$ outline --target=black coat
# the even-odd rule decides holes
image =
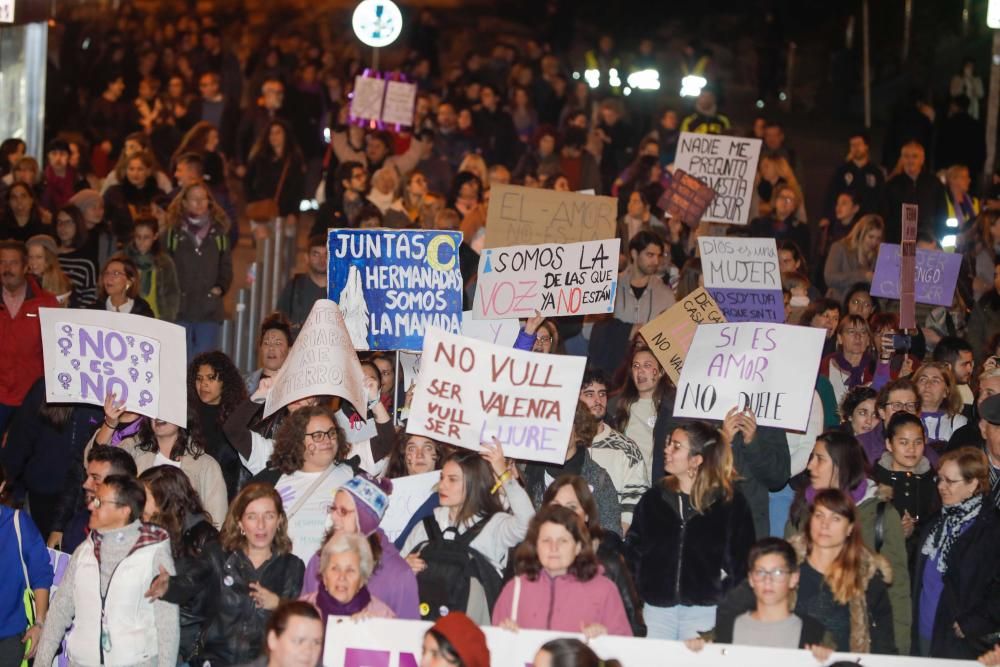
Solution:
[[[130,314],[156,318],[151,307],[142,297],[136,296],[133,300],[134,302]],[[88,308],[95,310],[107,310],[106,305],[106,300],[100,300]]]
[[[715,500],[702,515],[690,509],[686,519],[682,518],[679,507],[683,496],[670,490],[662,482],[647,490],[635,507],[632,523],[626,536],[624,551],[626,562],[631,568],[640,598],[647,604],[661,607],[715,605],[733,587],[746,577],[748,552],[754,541],[753,521],[749,505],[738,491],[730,502]]]
[[[604,570],[602,574],[614,583],[621,597],[634,637],[645,637],[647,629],[642,616],[642,604],[630,573],[621,554],[623,543],[621,538],[617,534],[608,532],[602,538],[595,554]]]
[[[264,645],[265,631],[271,612],[257,607],[249,594],[249,583],[256,582],[285,600],[297,599],[301,591],[305,567],[304,563],[292,553],[274,556],[256,570],[242,550],[225,554],[217,575],[218,586],[213,592],[217,598],[216,614],[205,627],[203,648],[190,663],[200,665],[207,659],[213,666],[238,664],[251,661],[259,655]]]
[[[190,518],[180,538],[179,554],[175,559],[176,574],[171,577],[168,589],[163,599],[180,607],[180,637],[179,658],[185,663],[193,654],[205,622],[215,617],[218,611],[219,574],[222,570],[225,556],[219,544],[219,533],[203,516]]]
[[[1000,514],[990,506],[986,497],[982,510],[972,524],[957,540],[948,554],[946,571],[943,576],[943,587],[936,611],[930,653],[932,657],[973,660],[990,647],[977,646],[972,643],[976,639],[1000,629]],[[918,640],[918,628],[924,568],[930,563],[929,558],[918,551],[916,563],[912,576],[913,596],[913,639],[915,650]],[[921,534],[919,544],[924,544],[938,522],[932,520]],[[952,626],[957,621],[966,639],[956,637]]]

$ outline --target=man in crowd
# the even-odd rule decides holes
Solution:
[[[2,303],[0,307],[0,435],[2,433],[10,416],[21,403],[26,393],[43,373],[43,360],[41,334],[38,310],[43,307],[55,308],[59,305],[55,296],[41,289],[35,279],[28,274],[27,253],[24,244],[16,241],[0,241],[0,282],[2,286]]]
[[[834,171],[827,189],[824,202],[823,217],[819,223],[821,227],[826,227],[835,217],[835,209],[838,196],[844,192],[854,193],[859,207],[858,214],[878,213],[881,209],[885,178],[881,168],[870,160],[870,138],[866,132],[860,131],[852,134],[848,139],[848,160]]]
[[[69,165],[70,150],[68,142],[60,137],[50,142],[46,153],[47,163],[44,173],[43,188],[39,203],[48,210],[54,212],[66,204],[73,195],[78,191],[88,187],[87,182],[80,177],[76,169]]]
[[[294,331],[298,332],[311,310],[316,300],[327,298],[327,276],[328,262],[327,235],[319,234],[310,237],[307,258],[307,272],[293,275],[278,297],[277,308],[291,323]]]
[[[970,383],[974,368],[974,358],[972,346],[964,339],[954,336],[948,336],[941,339],[934,348],[933,361],[947,363],[952,370],[959,390],[962,396],[964,408],[962,413],[971,421],[973,414],[974,395]]]
[[[261,86],[261,99],[249,109],[243,112],[236,135],[234,159],[238,165],[237,175],[242,178],[245,173],[245,164],[248,159],[250,150],[256,140],[272,120],[281,119],[288,120],[287,115],[284,109],[285,87],[283,82],[277,78],[267,78]]]
[[[598,431],[591,444],[590,454],[594,461],[607,471],[617,491],[621,509],[622,535],[627,532],[635,505],[649,486],[650,480],[641,451],[636,443],[608,425],[606,421],[609,380],[600,369],[587,369],[583,376],[579,398],[599,422]]]
[[[513,121],[509,113],[501,107],[501,96],[493,84],[484,84],[480,91],[480,108],[474,117],[474,125],[477,129],[484,151],[484,157],[489,165],[498,163],[512,169],[517,158],[517,148],[520,144]]]
[[[925,170],[925,148],[916,141],[910,141],[902,146],[900,162],[901,171],[887,182],[885,190],[885,242],[899,243],[901,238],[902,224],[902,204],[916,204],[918,208],[918,225],[920,230],[935,234],[943,226],[943,215],[945,203],[945,195],[943,187],[937,178]]]
[[[145,595],[151,582],[161,571],[175,574],[168,533],[165,529],[140,521],[147,494],[138,481],[129,476],[111,475],[95,488],[91,503],[90,536],[74,553],[65,571],[48,613],[36,656],[38,665],[51,665],[67,630],[67,653],[72,665],[133,665],[147,667],[175,667],[179,642],[179,611],[176,605],[159,600],[153,601]]]
[[[210,123],[219,130],[220,146],[222,152],[228,155],[232,154],[234,138],[234,133],[240,124],[239,108],[237,102],[226,98],[222,91],[219,73],[212,71],[207,71],[199,77],[198,86],[200,95],[194,100],[189,108],[186,123],[189,127],[203,121]]]
[[[1000,508],[1000,396],[995,394],[979,403],[980,419],[979,426],[984,440],[983,447],[989,462],[989,475],[991,487],[991,499],[995,507]]]

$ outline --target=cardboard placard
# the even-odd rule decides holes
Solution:
[[[492,186],[487,216],[485,247],[492,248],[521,245],[538,245],[548,243],[569,243],[615,238],[617,226],[617,201],[611,197],[572,193],[510,185],[497,184]]]
[[[462,239],[461,232],[420,230],[354,229],[331,229],[328,233],[329,266],[328,273],[328,297],[339,304],[356,350],[420,350],[423,346],[423,336],[428,326],[438,326],[454,333],[460,332],[463,300],[463,285],[458,252]]]
[[[618,273],[620,238],[564,244],[548,244],[532,246],[513,246],[484,250],[480,262],[472,315],[479,319],[497,319],[534,316],[536,310],[546,317],[603,314],[613,311]]]
[[[351,102],[351,115],[357,119],[380,120],[382,111],[383,99],[385,94],[386,82],[381,79],[357,75],[355,79]]]
[[[702,181],[680,169],[676,169],[670,177],[666,188],[657,205],[670,217],[679,219],[690,227],[698,226],[715,195],[714,191]]]
[[[386,83],[384,101],[381,118],[383,122],[404,126],[411,126],[413,122],[413,114],[417,93],[417,84],[391,80]]]
[[[490,442],[494,436],[499,440],[507,458],[563,464],[571,430],[586,358],[528,352],[499,346],[451,334],[432,327],[425,337],[420,376],[414,392],[406,431],[477,451],[481,442]]]
[[[678,384],[683,363],[698,325],[708,323],[726,323],[724,315],[716,302],[704,288],[699,288],[639,329],[641,334],[675,385]]]
[[[78,402],[103,406],[106,393],[114,393],[128,411],[163,420],[182,427],[187,425],[186,339],[183,327],[149,317],[98,310],[43,308],[39,310],[45,370],[46,400],[55,403]]]
[[[708,237],[698,237],[705,287],[716,301],[728,322],[754,321],[761,322],[784,322],[785,316],[779,264],[776,243],[772,238]]]
[[[824,329],[780,324],[743,323],[704,324],[697,328],[682,369],[674,406],[674,416],[699,419],[722,420],[730,409],[748,407],[754,412],[758,425],[801,431],[806,429],[825,337]]]
[[[913,282],[913,295],[916,302],[931,305],[951,307],[958,277],[961,268],[962,258],[961,254],[916,249],[908,272]],[[873,278],[871,292],[872,296],[894,299],[901,299],[900,280],[904,262],[901,261],[901,245],[884,243],[880,247]]]
[[[275,377],[267,396],[263,416],[267,417],[292,402],[314,395],[336,395],[346,400],[361,414],[366,414],[366,397],[363,385],[364,374],[345,325],[344,319],[336,303],[325,299],[318,299],[314,304],[283,365]]]
[[[674,166],[704,183],[714,192],[714,196],[701,218],[702,221],[746,225],[749,221],[756,171],[762,143],[760,139],[681,132]]]

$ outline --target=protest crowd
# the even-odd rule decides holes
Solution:
[[[441,28],[430,10],[419,11],[395,79],[370,77],[357,46],[320,23],[284,29],[205,15],[151,16],[125,2],[112,23],[83,18],[65,24],[42,165],[14,137],[0,143],[0,435],[0,665],[336,665],[345,650],[328,636],[341,616],[359,629],[385,619],[433,622],[409,650],[422,667],[490,665],[489,633],[559,632],[533,654],[535,666],[632,665],[595,653],[593,641],[609,636],[681,641],[693,661],[714,643],[809,650],[819,665],[838,652],[1000,662],[1000,199],[991,183],[978,185],[986,139],[954,130],[981,113],[960,76],[943,125],[919,111],[887,130],[881,165],[866,131],[842,136],[847,159],[830,174],[822,210],[806,210],[795,149],[779,121],[761,116],[747,129],[731,123],[713,86],[667,109],[655,91],[626,88],[625,77],[652,62],[650,39],[626,54],[605,34],[575,63],[555,22],[539,24],[537,37],[481,42],[460,59],[441,56]],[[240,269],[233,256],[272,235],[275,221],[305,258],[254,336],[258,367],[244,374],[218,345]],[[412,83],[412,118],[399,124],[355,113],[365,80]],[[704,73],[711,54],[689,47],[683,70]]]

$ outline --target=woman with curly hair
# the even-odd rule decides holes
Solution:
[[[223,425],[231,413],[246,400],[246,390],[240,373],[228,356],[218,350],[199,354],[188,367],[187,382],[187,392],[189,404],[189,414],[196,425],[206,451],[219,462],[225,482],[228,500],[234,498],[240,488],[250,478],[250,473],[243,466],[235,449],[223,431]]]
[[[177,323],[185,328],[187,336],[187,349],[189,361],[199,354],[217,348],[221,323],[224,318],[223,297],[231,285],[233,277],[233,265],[228,233],[230,222],[224,211],[215,201],[206,185],[198,183],[183,188],[167,209],[165,247],[175,264],[181,295],[180,305],[177,314]]]
[[[188,663],[193,664],[231,665],[247,663],[256,659],[262,650],[266,627],[271,614],[282,601],[297,599],[300,593],[304,572],[304,562],[292,553],[292,542],[288,530],[289,522],[281,495],[269,484],[254,483],[246,486],[234,500],[221,530],[220,541],[224,553],[221,568],[216,574],[217,610],[206,623],[201,637],[202,645]]]
[[[516,551],[516,577],[504,587],[494,607],[492,616],[493,624],[512,629],[524,628],[577,632],[582,630],[589,637],[610,634],[632,636],[632,631],[616,586],[600,572],[587,529],[572,510],[556,505],[549,505],[540,510],[529,525],[527,536]]]
[[[279,428],[271,450],[267,455],[267,468],[256,475],[252,481],[271,484],[276,488],[288,506],[288,532],[293,541],[293,552],[305,562],[320,549],[328,508],[335,491],[354,476],[354,470],[344,460],[348,451],[346,443],[342,445],[332,411],[326,406],[307,406],[299,409],[286,417]],[[265,454],[266,447],[255,448],[254,454],[260,456]]]

